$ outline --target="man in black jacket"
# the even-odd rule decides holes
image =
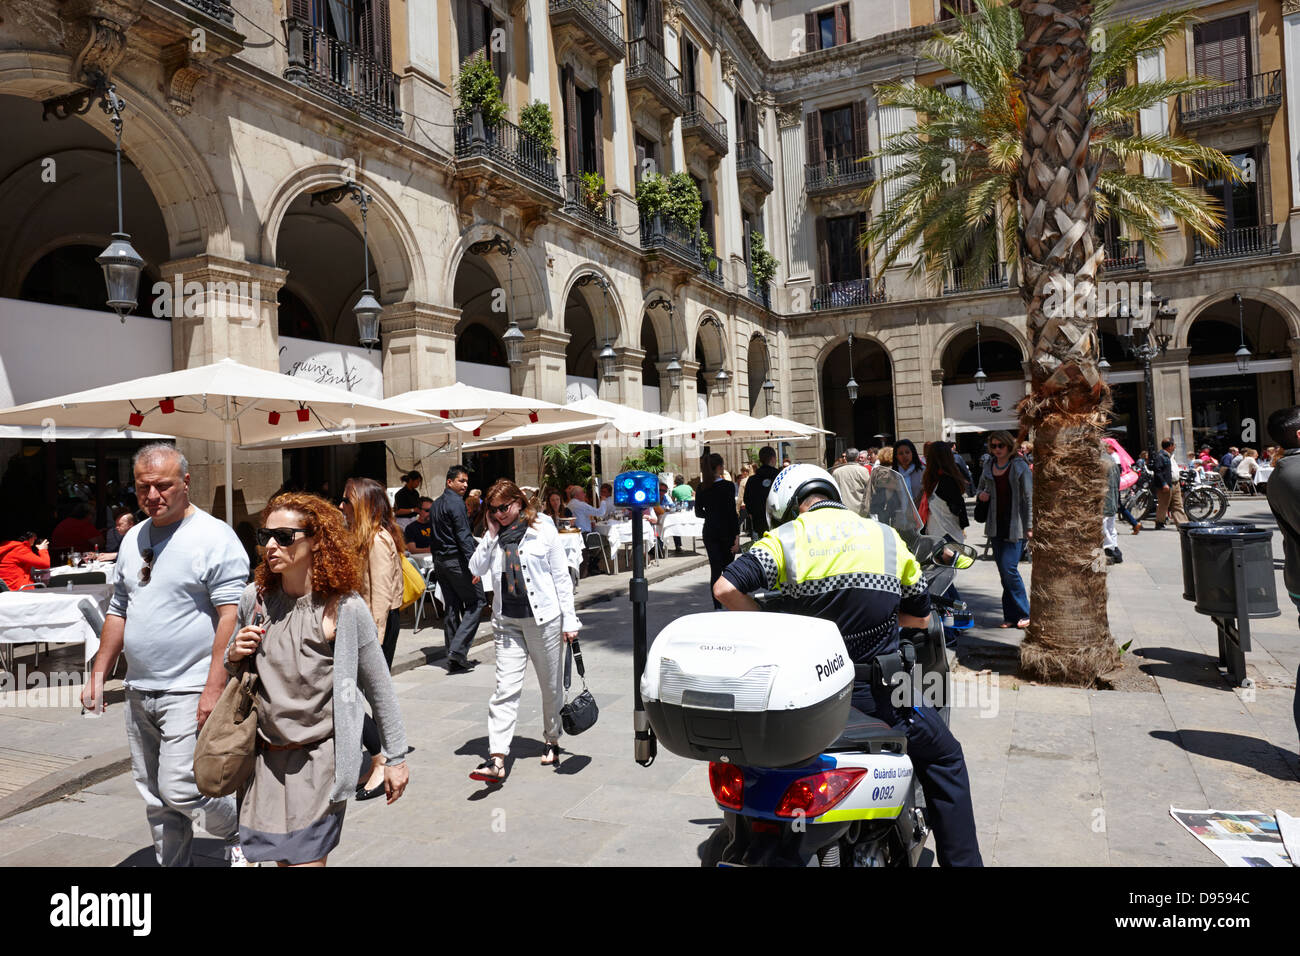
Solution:
[[[1267,422],[1267,430],[1270,438],[1285,449],[1266,485],[1267,499],[1283,537],[1284,567],[1284,583],[1290,599],[1300,610],[1300,406],[1278,409],[1270,415]],[[1298,731],[1300,729],[1300,668],[1297,672],[1297,692],[1293,705],[1293,712]]]
[[[744,506],[751,522],[752,536],[755,541],[762,537],[768,529],[766,503],[772,482],[779,473],[779,469],[775,467],[777,456],[775,449],[770,446],[764,446],[759,453],[760,465],[745,484],[744,499]]]
[[[739,549],[739,525],[736,503],[737,490],[734,483],[723,478],[724,464],[722,457],[716,453],[708,456],[707,465],[710,476],[702,483],[695,502],[695,514],[704,520],[702,535],[710,563],[710,595],[714,585]],[[721,605],[714,596],[713,601],[715,609],[722,609]]]
[[[468,470],[461,465],[453,465],[447,470],[445,492],[432,504],[430,516],[432,528],[430,547],[437,579],[441,586],[445,606],[444,631],[447,648],[447,671],[454,674],[470,670],[477,662],[468,660],[467,655],[486,602],[482,585],[469,573],[468,564],[477,546],[471,532],[467,510],[463,498],[469,485]]]
[[[1178,476],[1174,471],[1173,453],[1176,446],[1172,440],[1167,439],[1161,442],[1161,449],[1157,454],[1153,470],[1158,505],[1155,520],[1155,527],[1158,531],[1164,527],[1167,515],[1172,515],[1175,525],[1186,522],[1188,518],[1183,507],[1181,488]]]

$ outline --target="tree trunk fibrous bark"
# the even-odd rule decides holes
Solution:
[[[1020,218],[1020,292],[1026,304],[1031,347],[1031,393],[1019,406],[1022,430],[1032,433],[1034,478],[1031,622],[1020,650],[1021,672],[1035,679],[1090,687],[1119,660],[1108,626],[1106,568],[1101,548],[1101,518],[1106,476],[1100,465],[1099,445],[1107,419],[1109,392],[1098,370],[1095,285],[1104,253],[1093,232],[1093,193],[1099,168],[1090,158],[1091,112],[1088,100],[1092,4],[1078,0],[1016,0],[1024,27],[1021,81],[1026,120],[1016,199]]]

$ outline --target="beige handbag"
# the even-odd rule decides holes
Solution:
[[[253,655],[241,662],[238,675],[230,678],[217,703],[199,733],[195,748],[193,769],[198,790],[207,797],[218,797],[233,794],[243,786],[253,772],[257,743],[257,725],[256,694],[258,675],[250,665]],[[252,621],[253,626],[261,626],[266,617],[259,591]]]

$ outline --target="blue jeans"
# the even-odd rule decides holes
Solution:
[[[992,540],[994,558],[997,565],[1003,590],[1002,599],[1004,622],[1014,624],[1030,615],[1029,601],[1025,586],[1017,567],[1024,551],[1025,539],[1014,540],[995,537]]]

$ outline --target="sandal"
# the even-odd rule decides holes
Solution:
[[[997,626],[1001,629],[1008,629],[1016,626],[1009,622],[1003,622]]]
[[[1026,617],[1018,621],[1014,626],[1020,629],[1024,629],[1028,627],[1030,623],[1030,618]]]
[[[506,775],[503,758],[494,755],[490,757],[469,774],[470,779],[498,785],[503,783]]]
[[[551,766],[558,765],[560,750],[558,743],[546,743],[544,753],[541,764]]]

